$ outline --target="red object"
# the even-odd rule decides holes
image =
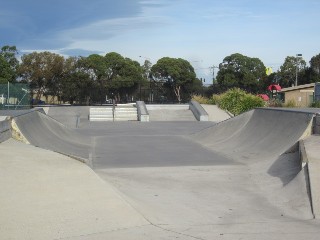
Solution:
[[[257,95],[265,101],[268,101],[269,100],[269,96],[265,94],[259,94]]]
[[[271,91],[276,90],[277,91],[281,91],[281,89],[282,89],[280,85],[274,84],[268,86],[268,90]]]

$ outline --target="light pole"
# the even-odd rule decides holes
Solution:
[[[303,54],[296,54],[296,73],[295,86],[298,86],[298,58],[303,56],[301,55]]]

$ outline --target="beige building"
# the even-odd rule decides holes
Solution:
[[[289,102],[293,102],[295,103],[297,107],[309,107],[312,102],[313,104],[315,83],[311,83],[309,84],[301,85],[285,88],[282,89],[281,92],[284,93],[285,105]]]

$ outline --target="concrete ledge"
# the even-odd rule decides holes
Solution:
[[[10,120],[7,119],[7,117],[1,117],[0,122],[0,143],[5,141],[11,138],[11,125]]]
[[[198,121],[209,121],[209,117],[207,113],[204,109],[197,101],[191,100],[190,104],[189,102],[190,110],[191,110]]]
[[[137,101],[136,104],[138,115],[138,120],[142,122],[149,122],[149,114],[146,106],[144,101]]]
[[[147,109],[147,110],[151,111],[149,110],[188,110],[190,109],[189,104],[150,104],[146,105]]]
[[[314,118],[313,129],[313,133],[316,134],[320,134],[320,115],[316,115]]]
[[[320,178],[319,174],[320,168],[320,147],[319,149],[320,141],[320,136],[313,135],[304,140],[300,140],[300,151],[302,163],[306,165],[308,170],[309,182],[309,186],[310,196],[312,207],[312,211],[315,218],[320,219]]]

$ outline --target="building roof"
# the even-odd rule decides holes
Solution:
[[[316,83],[309,83],[311,84],[307,84],[295,86],[291,87],[285,88],[282,89],[281,92],[285,92],[297,90],[308,88],[314,88],[315,84]]]

